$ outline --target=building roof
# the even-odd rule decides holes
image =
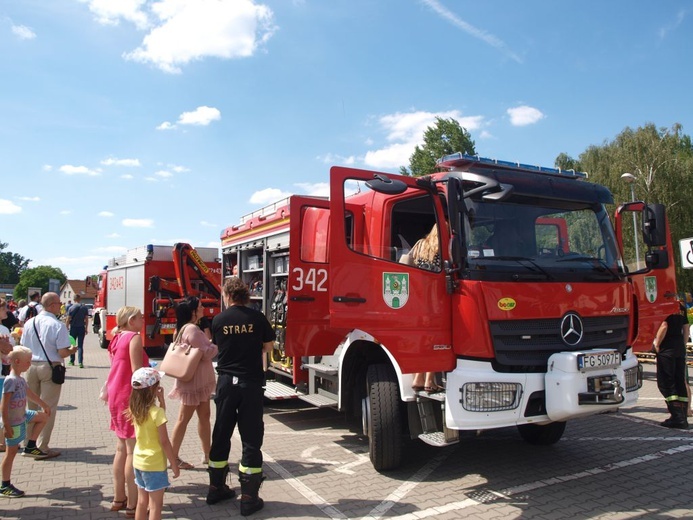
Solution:
[[[80,280],[67,280],[61,289],[61,291],[64,289],[65,285],[69,284],[75,294],[78,294],[84,298],[92,299],[96,297],[97,292],[97,288],[94,284],[87,285],[84,279]]]

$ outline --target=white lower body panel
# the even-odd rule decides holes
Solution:
[[[490,362],[459,360],[455,369],[447,374],[445,418],[447,428],[462,430],[486,429],[533,423],[539,424],[591,415],[634,405],[639,397],[637,389],[626,391],[625,370],[637,370],[637,359],[630,349],[619,367],[599,369],[579,370],[577,358],[582,352],[562,352],[551,356],[547,373],[500,373],[494,371]],[[521,392],[517,400],[518,404],[514,409],[496,411],[469,411],[462,406],[463,387],[468,383],[507,383],[520,385]],[[618,394],[610,400],[605,398],[598,403],[586,402],[595,397],[590,394],[595,378],[612,386]],[[524,416],[532,393],[545,391],[546,413],[541,415]]]

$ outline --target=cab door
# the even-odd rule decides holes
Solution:
[[[329,241],[330,268],[329,309],[331,327],[350,330],[358,329],[370,335],[394,357],[403,373],[451,370],[454,366],[451,335],[451,295],[447,293],[445,274],[442,264],[447,258],[448,232],[440,197],[417,185],[416,178],[338,167],[331,170],[331,231]],[[440,238],[438,244],[441,263],[438,268],[430,270],[403,263],[403,255],[431,230],[432,224],[437,226]],[[404,183],[404,191],[387,193],[369,188],[366,184],[375,180],[387,184]]]
[[[293,196],[290,200],[290,220],[289,277],[287,287],[287,323],[285,335],[285,348],[287,355],[294,357],[328,355],[333,353],[343,336],[343,331],[330,329],[329,300],[329,253],[328,248],[330,229],[330,203],[326,200],[307,197]],[[300,366],[300,360],[295,360],[295,366]]]
[[[669,227],[663,205],[634,202],[621,205],[616,211],[616,235],[629,275],[633,289],[634,323],[631,324],[632,330],[631,338],[634,352],[649,351],[660,324],[670,315],[680,312],[676,295],[675,262]]]

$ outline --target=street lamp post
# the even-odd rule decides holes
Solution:
[[[637,222],[637,217],[634,211],[632,213],[634,232],[635,255],[636,257],[636,270],[640,268],[639,261],[639,247],[638,243]],[[631,201],[634,202],[636,201],[635,194],[634,185],[636,178],[634,174],[626,172],[621,175],[621,179],[628,183],[630,187],[631,195]]]

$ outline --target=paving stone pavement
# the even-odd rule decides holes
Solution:
[[[316,410],[294,402],[275,402],[266,404],[265,467],[268,479],[260,492],[267,506],[251,518],[351,518],[417,520],[425,518],[448,519],[564,519],[693,518],[693,480],[689,474],[693,459],[693,431],[671,431],[656,424],[667,416],[654,380],[654,364],[645,364],[646,380],[637,406],[631,410],[570,421],[563,439],[553,447],[536,447],[524,443],[513,428],[479,432],[462,432],[460,444],[439,450],[415,441],[405,443],[407,458],[401,469],[383,474],[374,471],[368,459],[368,446],[358,423],[333,410]],[[63,454],[59,458],[43,461],[17,457],[13,471],[13,482],[28,495],[19,499],[0,498],[0,519],[125,519],[124,513],[108,511],[112,496],[111,467],[115,441],[108,427],[109,413],[97,396],[108,371],[108,357],[90,334],[85,349],[86,369],[69,368],[51,444]],[[206,519],[241,518],[237,501],[208,506],[204,501],[207,481],[193,417],[181,452],[182,458],[195,464],[196,469],[181,472],[166,494],[163,519]],[[169,434],[178,412],[177,402],[168,400]],[[233,438],[231,458],[232,473],[240,454],[238,437]],[[232,477],[230,484],[238,490],[237,478]],[[170,389],[172,381],[164,377],[165,388]]]

